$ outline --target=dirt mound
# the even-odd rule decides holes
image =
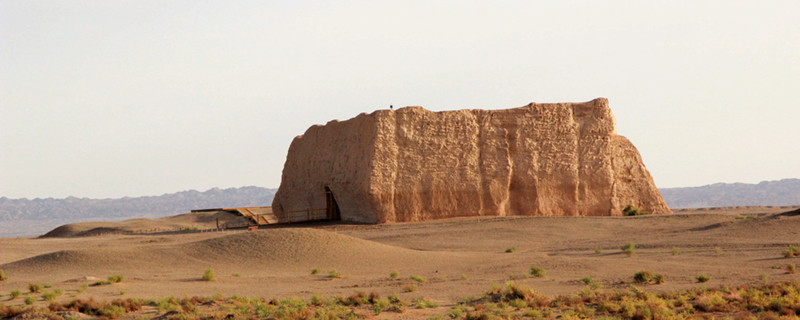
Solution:
[[[148,233],[177,231],[189,229],[207,229],[216,228],[217,219],[223,220],[238,219],[241,217],[230,213],[222,212],[199,212],[166,217],[157,219],[145,219],[141,218],[115,222],[89,222],[69,224],[60,226],[41,236],[41,238],[53,238],[95,236],[107,234],[127,234]]]

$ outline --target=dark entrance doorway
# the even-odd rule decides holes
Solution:
[[[341,220],[341,216],[339,208],[337,203],[331,190],[325,185],[326,203],[326,216],[328,220],[334,220],[336,221]]]

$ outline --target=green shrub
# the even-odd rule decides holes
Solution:
[[[708,281],[712,278],[709,275],[705,274],[700,274],[695,277],[698,282],[703,283]]]
[[[36,298],[32,296],[29,296],[25,298],[24,302],[26,305],[30,305],[34,303],[36,300]]]
[[[791,263],[787,265],[786,268],[788,274],[795,274],[796,272],[796,265],[792,263]]]
[[[630,257],[630,256],[634,255],[636,251],[636,247],[634,243],[628,242],[630,243],[628,243],[621,247],[621,249],[626,255]]]
[[[423,283],[427,281],[427,279],[423,277],[416,275],[411,275],[410,278],[411,279],[416,281],[420,283]]]
[[[391,272],[389,276],[391,277],[389,278],[395,279],[399,277],[399,272],[395,270]]]
[[[641,271],[634,274],[634,281],[640,283],[651,283],[660,284],[664,282],[664,276],[661,274],[655,274],[649,271]]]
[[[511,247],[507,249],[504,251],[507,253],[513,253],[516,249],[515,247]]]
[[[530,269],[530,274],[535,277],[544,277],[546,274],[546,270],[539,266],[531,266]]]
[[[783,251],[783,256],[786,258],[796,257],[800,256],[800,248],[797,247],[792,245],[793,246],[789,246],[786,250]]]
[[[341,274],[336,270],[334,269],[329,271],[328,278],[341,278]]]
[[[403,287],[403,291],[406,292],[414,292],[418,290],[418,286],[415,284],[407,284]]]
[[[312,275],[316,275],[320,273],[321,272],[320,268],[313,268],[311,272]]]
[[[207,281],[215,281],[215,273],[213,269],[210,268],[205,270],[202,276],[202,280]]]
[[[28,285],[28,289],[30,292],[31,293],[38,293],[40,292],[42,288],[41,285],[34,283],[32,283]]]
[[[12,290],[10,294],[10,299],[13,300],[20,296],[21,295],[21,291],[19,290]]]
[[[0,282],[7,280],[8,278],[4,271],[1,268],[0,270]]]
[[[680,254],[681,252],[681,250],[680,249],[676,247],[672,247],[671,252],[673,256],[676,256]]]
[[[113,275],[108,277],[108,282],[111,283],[119,283],[123,281],[124,279],[125,278],[121,275]]]
[[[635,206],[628,204],[623,210],[623,214],[626,216],[634,216],[645,215],[649,215],[650,213],[646,211],[639,211],[638,208],[634,207]]]

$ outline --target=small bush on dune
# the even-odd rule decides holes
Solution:
[[[320,268],[313,268],[311,272],[312,275],[316,275],[320,273],[321,272]]]
[[[411,279],[416,281],[420,283],[423,283],[427,281],[427,279],[423,277],[416,275],[411,275],[410,278]]]
[[[789,258],[796,257],[800,256],[800,248],[797,247],[792,245],[793,246],[789,246],[786,250],[783,251],[783,255],[785,258]]]
[[[19,290],[12,290],[10,294],[10,299],[13,300],[20,296],[21,295],[21,291]]]
[[[336,270],[334,269],[329,271],[328,278],[341,278],[341,274]]]
[[[24,302],[26,305],[30,305],[34,303],[36,300],[36,298],[32,296],[29,296],[25,298]]]
[[[546,270],[539,266],[531,266],[530,270],[530,274],[535,277],[544,277],[546,274]]]
[[[621,247],[621,249],[626,255],[630,257],[630,256],[634,255],[636,251],[636,247],[634,243],[628,242],[630,243],[628,243]]]
[[[390,273],[390,278],[395,279],[399,277],[399,275],[398,271],[395,270]]]
[[[786,270],[788,274],[795,274],[796,272],[796,268],[795,264],[791,263],[786,266]]]
[[[634,274],[634,281],[641,283],[651,283],[660,284],[664,282],[664,276],[661,274],[655,274],[649,271],[641,271]]]
[[[121,275],[112,275],[107,278],[109,283],[119,283],[123,281],[124,279],[125,278]]]
[[[38,293],[40,292],[42,288],[41,285],[33,283],[32,283],[28,285],[28,289],[30,293]]]
[[[507,253],[513,253],[516,249],[515,247],[511,247],[507,249],[504,251]]]
[[[8,278],[5,273],[1,268],[0,270],[0,282],[7,280]]]
[[[709,275],[705,274],[700,274],[695,277],[698,282],[703,283],[708,281],[712,278]]]
[[[215,275],[215,273],[213,269],[210,268],[205,270],[202,276],[202,280],[207,281],[214,281],[216,280]]]

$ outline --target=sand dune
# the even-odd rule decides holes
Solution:
[[[402,262],[436,259],[459,259],[458,254],[443,252],[420,251],[383,244],[323,230],[304,228],[288,228],[284,229],[270,229],[248,232],[242,232],[189,242],[157,242],[112,248],[94,248],[63,250],[42,254],[0,266],[11,273],[33,273],[58,274],[70,270],[80,270],[84,273],[108,274],[113,273],[153,270],[192,268],[199,266],[244,270],[251,269],[273,269],[276,273],[300,269],[304,275],[314,266],[324,265],[357,270],[367,263],[371,267],[381,265],[387,268]]]
[[[90,222],[69,224],[58,227],[43,235],[42,238],[65,237],[72,237],[95,236],[107,234],[129,234],[146,233],[169,232],[190,229],[208,229],[215,228],[217,219],[221,221],[230,220],[240,220],[244,218],[229,213],[221,212],[213,213],[202,212],[198,213],[190,213],[156,219],[134,219],[116,222]]]

